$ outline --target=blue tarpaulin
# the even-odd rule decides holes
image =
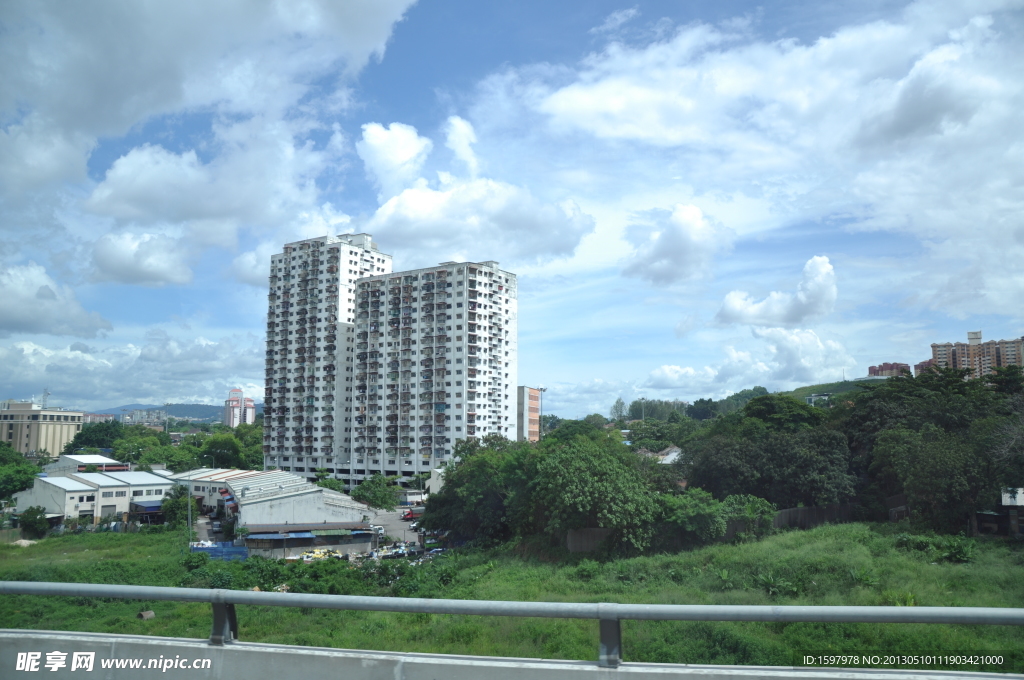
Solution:
[[[248,556],[248,548],[241,546],[236,546],[231,542],[218,542],[215,546],[207,547],[191,546],[190,552],[204,552],[210,555],[210,559],[229,561],[234,560],[245,560]]]

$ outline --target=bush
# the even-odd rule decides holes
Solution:
[[[22,513],[19,518],[19,522],[23,535],[29,538],[41,538],[45,536],[49,529],[49,522],[46,517],[45,507],[40,506],[31,506]]]
[[[191,572],[203,567],[207,566],[210,560],[209,554],[205,552],[191,552],[182,561],[183,566],[189,571]]]
[[[961,535],[947,538],[944,542],[944,551],[942,558],[952,562],[965,563],[971,562],[975,558],[976,546],[975,542]]]

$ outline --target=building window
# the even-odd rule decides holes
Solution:
[[[122,497],[126,497],[127,495],[127,491],[116,491],[114,496],[118,498]]]
[[[132,496],[135,497],[143,496],[144,492],[141,490],[135,490],[132,492]]]
[[[101,492],[101,497],[104,498],[112,498],[113,496],[113,492]]]

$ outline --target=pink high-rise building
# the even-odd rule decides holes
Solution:
[[[253,399],[244,397],[242,389],[235,388],[230,391],[228,399],[225,401],[223,423],[228,426],[233,428],[242,423],[247,423],[252,424],[255,420],[255,404]]]

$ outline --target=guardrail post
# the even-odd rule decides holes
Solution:
[[[599,651],[599,667],[618,667],[622,655],[621,642],[621,628],[615,605],[602,603],[598,605],[600,638]]]
[[[221,591],[214,591],[214,601],[212,602],[213,620],[210,638],[210,645],[220,646],[238,639],[238,629],[237,618],[234,603],[223,603]]]

